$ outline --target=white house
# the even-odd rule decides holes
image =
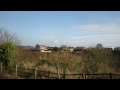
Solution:
[[[36,50],[40,50],[42,52],[52,52],[47,49],[47,46],[43,45],[38,45],[37,43],[36,48]]]
[[[106,50],[115,50],[115,47],[113,46],[109,46],[102,49]]]
[[[48,50],[41,50],[41,52],[45,52],[50,53],[52,52]]]
[[[73,52],[74,48],[75,47],[69,47],[69,51],[72,52]]]

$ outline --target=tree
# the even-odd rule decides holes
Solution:
[[[16,45],[19,45],[21,41],[17,36],[18,35],[14,34],[11,33],[7,30],[3,28],[0,28],[0,44],[1,44],[8,41],[11,42]]]
[[[100,44],[100,43],[96,45],[96,48],[101,49],[103,47],[102,44]]]
[[[63,48],[67,48],[67,45],[62,45],[59,47]]]
[[[55,46],[53,49],[54,51],[58,51],[59,49],[59,48]]]
[[[40,45],[38,44],[37,43],[35,49],[38,50],[40,50]]]
[[[59,49],[65,51],[67,51],[68,50],[67,45],[61,45]]]
[[[9,66],[13,65],[15,62],[16,61],[15,58],[17,54],[16,44],[17,45],[19,45],[21,41],[22,40],[18,39],[17,35],[15,34],[10,33],[9,31],[3,28],[0,28],[0,60],[6,68]]]
[[[3,66],[5,66],[6,69],[8,66],[12,66],[15,62],[15,58],[17,54],[16,46],[11,42],[7,41],[8,42],[5,42],[1,44],[0,45],[0,60],[3,64]]]

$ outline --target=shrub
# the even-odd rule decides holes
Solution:
[[[11,42],[5,42],[1,44],[0,45],[0,59],[3,64],[3,67],[4,65],[7,69],[8,66],[13,66],[16,62],[17,64],[16,59],[17,51],[15,45]]]

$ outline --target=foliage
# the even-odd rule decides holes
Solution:
[[[83,71],[87,73],[101,73],[106,72],[104,73],[116,71],[115,66],[116,65],[113,65],[115,60],[118,60],[114,57],[113,56],[113,55],[111,51],[105,51],[94,48],[90,51],[88,52],[90,53],[84,54],[86,55],[82,58],[83,60],[83,69],[84,67]],[[114,70],[109,68],[113,68],[114,66]]]
[[[59,48],[55,46],[53,49],[54,51],[58,51],[59,49]]]
[[[15,45],[11,42],[5,42],[1,44],[0,45],[0,59],[4,66],[6,67],[11,66],[15,63],[16,63],[16,59],[17,51]]]
[[[40,57],[39,64],[39,65],[48,64],[49,67],[51,64],[52,63],[48,60],[46,60],[48,59],[44,57]]]
[[[64,73],[63,72],[74,74],[72,73],[110,73],[108,72],[114,73],[118,73],[120,70],[120,63],[119,58],[117,58],[119,54],[117,54],[117,56],[112,53],[114,51],[106,51],[95,48],[90,49],[92,50],[88,50],[77,52],[78,53],[63,52],[59,51],[53,52],[51,52],[51,55],[46,55],[48,54],[35,51],[37,52],[26,51],[22,52],[19,51],[19,56],[21,57],[17,59],[20,60],[17,62],[21,63],[21,65],[24,65],[28,67],[37,67],[41,70],[49,70],[53,72],[56,72],[56,67],[58,67],[60,71],[60,73]],[[22,63],[21,62],[22,60]]]
[[[50,56],[46,56],[45,53],[35,52],[29,52],[31,51],[27,52],[28,51],[20,53],[21,59],[18,59],[20,64],[21,60],[22,62],[23,60],[24,64],[27,64],[26,61],[30,63],[32,63],[28,65],[33,65],[33,64],[37,67],[43,67],[44,65],[48,65],[48,69],[49,68],[53,67],[52,68],[56,69],[56,67],[59,67],[60,71],[62,72],[66,70],[67,70],[66,73],[96,73],[100,73],[115,72],[119,71],[120,66],[118,65],[120,65],[119,58],[115,58],[117,57],[115,55],[114,57],[112,51],[104,51],[94,48],[93,49],[85,51],[81,51],[76,53],[64,52],[56,51],[58,52],[52,52]]]

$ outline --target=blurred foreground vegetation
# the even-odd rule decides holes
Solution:
[[[33,68],[37,67],[39,70],[43,70],[47,71],[56,72],[56,67],[59,67],[60,72],[63,73],[64,70],[67,73],[73,74],[74,73],[114,73],[119,74],[120,68],[120,52],[118,51],[104,51],[97,49],[93,48],[92,50],[89,50],[77,52],[72,52],[61,51],[48,53],[42,53],[38,51],[33,52],[29,51],[18,51],[17,63],[19,67],[26,68]]]

